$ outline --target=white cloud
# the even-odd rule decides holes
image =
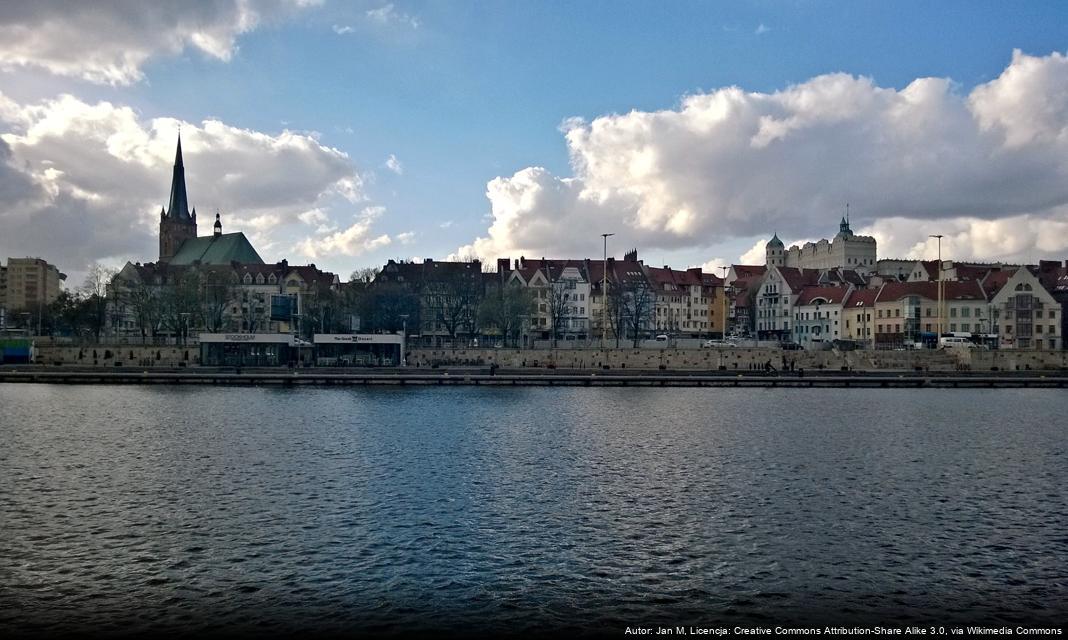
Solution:
[[[143,79],[142,68],[148,59],[158,55],[176,55],[190,47],[221,61],[229,61],[236,50],[236,38],[264,23],[282,19],[304,7],[319,4],[318,0],[189,0],[178,3],[134,2],[115,1],[69,2],[62,0],[36,0],[32,2],[9,2],[0,4],[0,69],[23,67],[42,68],[56,75],[76,77],[95,83],[118,85],[129,84]]]
[[[181,124],[187,187],[191,206],[197,206],[201,233],[210,232],[215,210],[220,210],[225,231],[244,231],[266,241],[258,248],[266,252],[276,236],[285,237],[287,226],[315,222],[328,214],[331,201],[346,203],[362,199],[360,178],[347,155],[310,137],[288,131],[274,135],[207,120],[198,124],[163,118],[144,120],[131,108],[106,102],[90,104],[68,95],[32,104],[20,104],[0,95],[0,150],[0,255],[37,254],[72,270],[97,260],[120,256],[141,260],[155,260],[159,211],[169,196],[177,127]]]
[[[365,207],[357,217],[357,220],[346,229],[315,238],[309,237],[299,242],[294,249],[299,253],[313,259],[318,257],[335,255],[356,256],[391,244],[392,240],[388,234],[374,236],[372,227],[374,222],[385,212],[385,208],[380,206]]]
[[[404,167],[394,154],[390,154],[384,165],[387,169],[398,175],[403,175],[404,171]]]
[[[339,35],[343,35],[354,32],[354,29],[350,26],[341,26],[336,24],[332,26],[332,30]]]
[[[762,35],[771,31],[771,29],[761,22],[754,31],[755,35]]]
[[[559,177],[540,167],[529,167],[487,183],[492,221],[486,233],[458,250],[485,256],[526,255],[596,255],[600,232],[616,232],[622,245],[667,250],[708,247],[725,241],[761,236],[760,248],[774,229],[783,237],[833,236],[844,202],[852,202],[855,228],[892,218],[904,221],[892,229],[915,227],[920,237],[951,222],[971,239],[959,245],[993,258],[1009,259],[1068,251],[1068,240],[1051,240],[1043,233],[1019,242],[980,241],[992,221],[1021,220],[1055,229],[1067,220],[1068,182],[1068,58],[1058,53],[1036,58],[1017,52],[1001,76],[961,96],[947,79],[919,78],[901,90],[879,87],[868,78],[829,73],[771,94],[731,87],[685,97],[676,109],[608,115],[587,122],[573,118],[562,125],[573,168],[572,177]],[[879,255],[891,255],[904,249],[888,239]],[[1028,238],[1028,233],[1002,225],[1012,238]]]
[[[761,238],[755,242],[751,248],[739,256],[737,264],[752,265],[758,265],[765,264],[766,260],[766,239]]]
[[[397,10],[393,3],[389,3],[373,10],[369,10],[365,13],[369,19],[382,25],[397,24],[416,29],[420,26],[419,18]]]
[[[402,232],[396,236],[397,241],[401,244],[411,244],[414,240],[416,233],[411,231],[406,232]]]

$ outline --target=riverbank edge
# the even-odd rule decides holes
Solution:
[[[296,369],[290,370],[244,370],[206,369],[146,370],[135,368],[116,370],[58,370],[32,366],[0,367],[0,383],[189,385],[231,386],[474,386],[723,387],[780,387],[803,388],[821,387],[856,388],[1068,388],[1068,372],[924,372],[906,371],[793,373],[789,372],[683,371],[616,371],[562,370],[540,371],[536,373],[482,367],[465,369],[345,370]]]

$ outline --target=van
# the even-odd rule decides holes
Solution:
[[[973,348],[977,347],[977,345],[967,338],[954,336],[944,337],[940,338],[940,347]]]

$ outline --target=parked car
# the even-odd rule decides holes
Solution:
[[[732,348],[740,346],[737,342],[731,339],[724,340],[722,339],[711,339],[706,341],[702,345],[703,348]]]
[[[662,334],[655,336],[655,341],[660,342],[664,342],[668,341],[669,337],[665,334]]]

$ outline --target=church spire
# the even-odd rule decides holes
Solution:
[[[189,210],[186,190],[180,134],[179,132],[175,161],[173,169],[172,182],[169,204],[167,211],[167,217],[173,219],[187,220],[191,219]]]

